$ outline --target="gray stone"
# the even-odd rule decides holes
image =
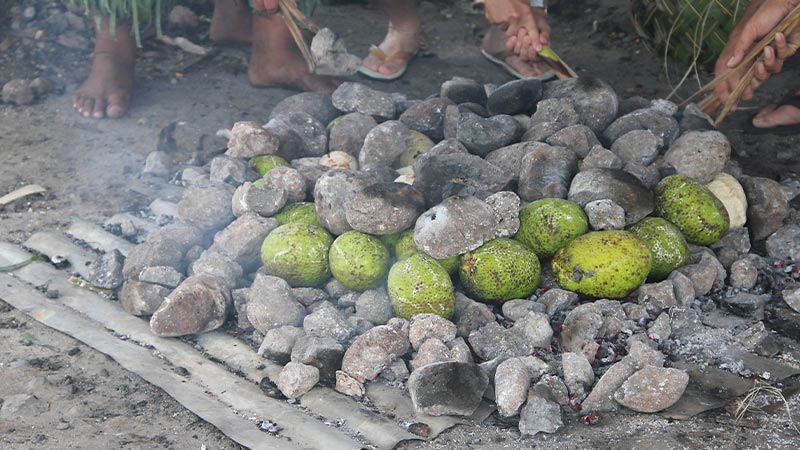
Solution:
[[[536,105],[542,97],[543,88],[541,81],[533,78],[513,80],[500,86],[489,95],[486,103],[489,114],[493,116],[503,114],[509,115],[524,114],[532,114],[536,109]]]
[[[387,323],[394,314],[393,307],[387,293],[383,290],[375,289],[371,289],[365,291],[358,296],[355,306],[356,310],[356,316],[361,317],[376,325],[382,325]]]
[[[573,102],[568,98],[556,98],[554,99],[543,99],[537,105],[537,109],[531,118],[528,130],[524,134],[521,139],[524,141],[543,141],[560,130],[580,123],[580,117],[574,106]]]
[[[639,287],[637,301],[641,304],[645,305],[648,314],[654,317],[663,311],[675,306],[678,304],[675,294],[674,286],[672,280],[666,280],[656,283],[647,283]]]
[[[141,174],[164,178],[170,178],[173,174],[175,164],[172,156],[166,152],[162,151],[154,151],[147,155],[144,167]]]
[[[347,320],[334,306],[330,308],[320,308],[308,315],[303,320],[303,328],[309,336],[324,337],[330,337],[343,344],[354,334],[354,330]]]
[[[675,270],[687,276],[692,282],[694,289],[694,296],[699,297],[705,295],[711,291],[717,277],[717,272],[715,267],[709,264],[698,263],[696,264],[690,264],[677,269]]]
[[[450,351],[451,360],[455,361],[473,363],[472,352],[465,340],[460,337],[458,337],[446,344],[449,347]]]
[[[406,381],[410,374],[410,372],[405,362],[402,358],[398,358],[391,363],[380,373],[380,377],[386,380],[391,381]]]
[[[318,163],[319,159],[315,158],[315,162],[311,164],[293,165],[304,178],[306,185],[306,192],[313,194],[317,180],[325,173],[332,169],[331,168]],[[294,163],[301,160],[293,160],[292,163]]]
[[[747,197],[747,223],[753,241],[758,241],[766,238],[783,226],[783,222],[788,216],[790,208],[787,199],[783,194],[780,183],[770,179],[759,177],[743,177],[740,181]]]
[[[507,319],[515,322],[522,319],[530,312],[537,312],[541,313],[544,308],[542,304],[528,299],[514,299],[503,302],[502,307],[502,314]]]
[[[30,86],[30,81],[26,79],[14,79],[4,84],[2,90],[2,100],[6,103],[12,103],[18,106],[27,105],[33,103],[35,96],[34,90]]]
[[[283,189],[266,189],[256,186],[249,182],[246,182],[237,188],[232,197],[232,211],[235,217],[239,217],[250,212],[264,216],[271,216],[278,212],[287,203],[288,193]]]
[[[615,140],[611,147],[611,151],[617,155],[626,164],[631,162],[646,166],[654,162],[664,144],[662,138],[654,134],[648,130],[633,130],[621,136]]]
[[[521,201],[518,195],[512,191],[500,191],[489,196],[484,200],[494,209],[495,217],[497,223],[495,237],[512,237],[518,232],[520,224],[519,213]]]
[[[310,51],[314,61],[314,73],[319,75],[334,76],[345,76],[354,75],[358,70],[362,63],[362,58],[349,53],[344,39],[336,34],[328,28],[322,28],[314,34],[310,47]]]
[[[648,327],[648,336],[652,339],[658,342],[662,342],[670,338],[671,332],[670,318],[668,312],[663,312],[658,315],[655,321]]]
[[[439,362],[454,361],[455,359],[451,354],[450,350],[440,339],[431,337],[423,341],[419,346],[416,353],[410,363],[413,371],[426,365]]]
[[[290,287],[286,281],[281,278],[258,273],[247,295],[247,318],[260,333],[266,334],[270,329],[288,325],[297,327],[301,326],[306,313],[305,307],[295,300]]]
[[[487,95],[483,86],[474,80],[460,77],[455,77],[443,83],[440,90],[440,97],[448,99],[456,104],[469,103],[485,104],[487,99]]]
[[[268,234],[280,225],[276,219],[262,217],[254,213],[248,213],[239,217],[215,235],[213,248],[240,264],[244,270],[253,270],[262,265],[260,254],[261,245]]]
[[[268,120],[295,112],[303,112],[311,115],[318,121],[324,125],[328,124],[341,114],[332,103],[332,97],[331,93],[323,92],[303,92],[285,98],[272,108]]]
[[[531,379],[528,369],[524,362],[518,358],[511,358],[502,362],[497,368],[494,375],[495,401],[499,414],[503,417],[512,417],[517,415],[526,399]]]
[[[207,183],[209,181],[208,172],[205,168],[201,167],[196,167],[192,166],[183,169],[180,173],[180,179],[183,185],[187,186],[191,185]]]
[[[680,271],[673,271],[668,278],[673,284],[675,298],[678,305],[685,308],[691,306],[695,298],[695,292],[694,283],[691,278],[690,278]]]
[[[648,366],[658,367],[662,367],[664,364],[666,356],[658,350],[641,341],[632,341],[628,353],[628,354],[624,359],[629,362],[638,370]],[[668,317],[667,313],[663,313],[664,317]]]
[[[234,190],[232,186],[222,183],[211,183],[201,185],[191,185],[184,190],[182,197],[178,204],[178,214],[180,219],[203,230],[214,231],[222,228],[231,222],[234,218],[232,210],[232,197]]]
[[[413,187],[404,183],[379,183],[368,186],[354,195],[345,207],[345,217],[350,227],[355,230],[374,235],[386,235],[400,232],[413,226],[419,216],[425,210],[425,198]]]
[[[595,145],[589,152],[579,165],[579,169],[583,171],[594,168],[607,169],[623,169],[623,162],[615,153],[599,145]]]
[[[413,131],[407,126],[400,121],[390,120],[374,127],[366,136],[362,147],[358,155],[359,168],[366,169],[385,166],[392,166],[409,148]]]
[[[800,286],[786,288],[781,294],[784,301],[788,306],[796,312],[800,313]]]
[[[566,352],[562,354],[562,369],[565,383],[570,393],[580,398],[586,390],[593,384],[595,379],[593,370],[590,363],[582,353]]]
[[[298,170],[291,167],[278,166],[266,173],[263,178],[264,188],[270,190],[284,190],[287,194],[287,203],[292,203],[304,201],[307,197],[306,180],[302,174]]]
[[[771,294],[764,294],[760,295],[744,292],[739,292],[731,296],[723,296],[721,299],[721,305],[735,314],[744,317],[751,317],[760,320],[764,319],[764,307],[767,302],[771,300]]]
[[[543,96],[544,99],[563,98],[571,100],[574,108],[580,118],[580,123],[589,126],[597,135],[607,128],[617,115],[618,107],[618,100],[615,91],[606,83],[594,77],[581,77],[550,82],[545,84]]]
[[[754,287],[756,283],[758,275],[758,269],[754,262],[749,258],[742,258],[732,263],[730,270],[730,285],[735,288],[748,290]],[[800,239],[800,232],[799,235],[793,239]]]
[[[184,275],[172,267],[166,266],[151,266],[143,269],[138,276],[140,282],[154,284],[174,289],[185,279]]]
[[[600,144],[600,143],[593,131],[585,125],[579,124],[566,127],[549,136],[546,141],[549,145],[565,147],[574,152],[580,158],[585,158],[589,153],[591,149]]]
[[[626,214],[626,225],[634,224],[654,211],[655,202],[653,193],[636,178],[632,175],[621,170],[611,169],[589,169],[580,172],[573,178],[569,190],[568,199],[584,206],[593,200],[608,199],[613,201],[624,209]]]
[[[357,112],[376,117],[377,119],[390,120],[394,119],[397,115],[396,103],[394,97],[390,94],[375,90],[359,83],[351,82],[343,82],[332,94],[332,105],[344,113]]]
[[[474,331],[487,324],[495,321],[494,315],[488,305],[471,300],[460,292],[456,292],[456,303],[455,312],[453,320],[457,328],[457,336],[466,338]]]
[[[242,278],[244,271],[239,264],[229,257],[215,250],[208,250],[203,252],[197,260],[192,263],[191,268],[191,274],[197,275],[202,274],[216,277],[231,287],[237,286],[237,280]]]
[[[518,180],[520,172],[521,162],[524,156],[544,144],[537,142],[522,142],[503,147],[491,152],[484,158],[486,162],[498,167],[510,176],[512,181]]]
[[[407,384],[415,411],[419,413],[437,416],[448,415],[470,416],[480,404],[484,392],[488,386],[489,382],[488,376],[475,364],[456,362],[440,362],[427,365],[412,372]]]
[[[612,365],[600,378],[594,386],[592,390],[582,403],[582,411],[588,412],[595,411],[605,412],[606,411],[613,411],[618,409],[618,405],[614,400],[614,394],[623,384],[629,377],[635,373],[637,369],[631,361],[623,358],[623,360]]]
[[[435,97],[413,105],[401,114],[399,120],[410,128],[424,134],[435,141],[441,141],[444,137],[444,116],[446,107],[455,104],[448,99]]]
[[[710,246],[714,251],[718,259],[724,267],[729,269],[733,263],[735,261],[746,256],[750,250],[751,246],[749,234],[749,230],[745,227],[740,227],[731,229],[718,241]]]
[[[599,199],[586,204],[584,208],[590,225],[593,230],[620,230],[624,228],[625,224],[625,210],[610,199]]]
[[[565,384],[559,377],[552,375],[545,375],[530,389],[538,396],[557,403],[562,406],[568,406],[570,401],[569,392]]]
[[[665,115],[669,116],[673,116],[677,114],[679,109],[678,105],[673,102],[669,100],[663,99],[654,99],[650,101],[650,107],[655,110]]]
[[[510,144],[519,139],[522,133],[519,123],[512,117],[508,115],[499,115],[485,118],[473,113],[461,113],[458,119],[455,138],[463,144],[470,152],[483,157],[492,151]]]
[[[662,176],[657,162],[648,166],[644,166],[634,162],[632,162],[625,165],[623,169],[637,178],[643,185],[649,189],[654,190],[658,183],[661,180]]]
[[[248,160],[256,156],[263,155],[270,155],[278,153],[279,143],[278,138],[262,128],[261,124],[252,121],[234,122],[228,143],[228,148],[225,154],[231,157]]]
[[[511,333],[517,335],[525,342],[528,347],[534,347],[543,348],[550,344],[553,336],[553,331],[549,321],[547,314],[540,312],[529,312],[526,316],[516,321],[514,325],[511,329]]]
[[[295,147],[293,152],[286,152],[283,145],[279,151],[288,160],[304,157],[316,157],[324,155],[327,151],[327,142],[328,144],[327,131],[325,125],[312,116],[309,112],[292,112],[275,116],[263,127],[268,131],[278,136],[286,136],[292,133],[299,139],[299,146]]]
[[[257,178],[257,175],[247,162],[243,160],[224,155],[213,157],[210,164],[209,179],[213,182],[226,183],[238,186],[247,181],[252,181]]]
[[[365,386],[360,382],[346,373],[340,370],[336,370],[336,381],[335,390],[345,395],[360,399],[366,394]]]
[[[434,314],[418,314],[411,318],[409,333],[409,341],[414,350],[418,350],[423,343],[430,338],[437,338],[443,343],[447,343],[455,339],[457,329],[455,324],[448,320]]]
[[[407,336],[391,326],[391,320],[389,325],[377,326],[357,337],[345,353],[342,362],[342,370],[360,382],[374,379],[393,361],[408,352],[410,344]]]
[[[266,334],[258,350],[258,355],[268,358],[280,364],[285,364],[290,361],[291,354],[297,340],[306,334],[302,328],[291,326],[284,326],[276,328],[270,329]]]
[[[360,335],[372,328],[376,325],[370,321],[358,316],[353,315],[349,315],[347,320],[350,325],[354,331],[354,336]],[[353,310],[351,309],[347,311],[349,312]]]
[[[117,248],[111,251],[100,255],[92,261],[89,267],[89,275],[86,280],[98,287],[106,289],[115,289],[121,286],[124,280],[123,273],[123,269],[125,258]]]
[[[345,348],[332,337],[321,337],[305,335],[299,337],[296,341],[291,353],[291,361],[313,366],[319,369],[320,379],[327,381],[333,381],[335,378],[335,373],[340,367]]]
[[[150,316],[157,310],[172,290],[163,286],[148,283],[144,283],[136,280],[127,280],[123,285],[119,295],[120,303],[124,310],[135,316]]]
[[[686,106],[682,112],[680,122],[680,129],[681,133],[696,130],[706,130],[715,128],[713,119],[707,114],[698,108],[698,107],[695,103],[691,103]]]
[[[150,319],[150,329],[156,335],[162,337],[171,337],[202,333],[216,329],[224,324],[232,304],[230,287],[215,277],[202,274],[189,277],[169,295],[154,313]]]
[[[520,414],[519,429],[523,436],[528,435],[533,436],[541,432],[548,433],[555,433],[563,426],[561,409],[559,405],[554,402],[541,397],[531,390],[528,394],[527,402],[522,409]]]
[[[665,162],[674,168],[678,174],[684,175],[693,178],[702,184],[710,182],[717,174],[721,172],[730,159],[731,147],[730,142],[724,134],[718,131],[690,131],[680,136],[670,147],[664,155]]]
[[[318,383],[320,378],[319,369],[313,366],[293,362],[289,362],[281,371],[278,377],[276,384],[281,393],[288,398],[294,399],[300,397],[312,389]]]
[[[367,135],[377,124],[374,118],[365,114],[356,112],[347,114],[338,119],[330,129],[328,146],[329,152],[338,151],[342,151],[357,157]]]
[[[474,195],[478,193],[494,193],[502,190],[509,184],[513,177],[513,173],[502,169],[476,155],[461,153],[449,153],[420,158],[414,165],[415,177],[413,187],[424,195],[429,205],[434,205],[451,196],[458,195]]]
[[[352,229],[346,219],[346,205],[353,197],[375,181],[373,177],[361,172],[342,169],[333,169],[322,174],[315,185],[314,195],[316,210],[320,224],[336,236]]]
[[[168,266],[182,272],[184,267],[182,262],[183,252],[180,243],[169,240],[163,240],[156,242],[146,242],[135,247],[130,251],[125,259],[122,271],[123,277],[127,280],[137,280],[139,275],[144,268],[155,266]]]
[[[561,311],[569,308],[577,302],[579,298],[578,294],[573,292],[557,288],[546,290],[538,299],[538,303],[543,303],[546,307],[546,313],[551,317]]]
[[[37,77],[30,81],[29,87],[34,93],[37,98],[41,98],[48,94],[52,92],[61,93],[63,92],[63,87],[52,80],[48,78],[44,77]]]
[[[459,255],[477,248],[494,237],[497,224],[493,209],[486,203],[474,197],[449,197],[441,203],[422,214],[416,222],[414,234],[414,240],[418,247],[427,254],[438,259]]]
[[[603,317],[602,313],[596,305],[589,303],[578,306],[568,313],[564,321],[560,337],[560,341],[563,351],[581,353],[590,361],[593,361],[599,345],[595,341],[603,324]]]
[[[671,368],[661,368],[649,366],[638,371],[625,381],[621,387],[614,393],[614,399],[624,406],[638,412],[651,413],[661,411],[675,404],[683,394],[689,382],[689,376],[685,371]]]
[[[766,243],[767,254],[771,257],[782,260],[789,259],[796,261],[800,261],[800,226],[794,225],[788,225],[780,228],[767,238]]]
[[[563,147],[552,146],[543,144],[537,147],[523,157],[520,163],[518,190],[520,198],[528,202],[545,198],[566,198],[572,178],[577,173],[578,157],[573,151]]]
[[[603,131],[603,136],[606,142],[612,143],[624,135],[635,130],[648,130],[663,140],[665,145],[670,145],[678,135],[679,131],[679,127],[677,122],[673,117],[665,115],[651,108],[647,108],[634,111],[618,118]]]
[[[503,328],[501,325],[493,321],[470,333],[468,339],[470,345],[475,353],[480,359],[485,361],[499,358],[502,360],[513,357],[529,355],[535,349],[522,340],[522,333],[513,333],[508,329]]]

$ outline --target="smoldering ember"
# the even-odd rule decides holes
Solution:
[[[716,427],[758,427],[756,411],[767,411],[775,424],[763,448],[796,448],[800,442],[797,406],[800,323],[800,179],[791,173],[779,180],[749,174],[732,155],[731,141],[696,104],[621,94],[601,78],[582,73],[580,77],[554,80],[521,79],[492,85],[456,75],[419,99],[355,81],[344,82],[332,93],[300,93],[284,98],[263,118],[237,122],[215,133],[226,145],[176,159],[177,122],[161,130],[156,148],[136,171],[140,180],[175,195],[94,222],[64,217],[65,229],[36,231],[20,245],[0,241],[0,300],[107,355],[162,390],[240,445],[252,448],[414,448],[414,441],[436,441],[445,430],[492,426],[512,437],[462,444],[466,448],[548,447],[585,448],[576,437],[625,421],[631,434],[649,421],[731,420]],[[14,420],[40,398],[0,389],[0,433],[13,433]],[[719,447],[712,443],[648,437],[639,443],[667,448]],[[17,209],[41,188],[33,187],[1,206]],[[47,378],[42,384],[73,383]]]

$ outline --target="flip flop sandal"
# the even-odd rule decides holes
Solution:
[[[555,72],[552,70],[548,70],[541,74],[531,77],[525,76],[515,69],[505,61],[509,57],[514,55],[510,50],[504,50],[497,53],[490,53],[483,49],[480,51],[484,57],[491,62],[501,67],[514,77],[521,79],[528,79],[530,78],[545,81],[556,76]]]
[[[756,115],[752,115],[746,122],[743,127],[743,131],[748,134],[755,135],[763,135],[767,134],[780,135],[795,135],[800,134],[800,123],[791,125],[781,125],[767,128],[757,127],[752,124],[752,120]],[[784,97],[776,103],[776,108],[783,106],[791,106],[800,109],[800,94],[793,93]]]
[[[362,65],[358,70],[361,74],[373,79],[385,81],[390,81],[395,80],[403,76],[407,70],[409,62],[416,56],[416,52],[399,51],[387,56],[386,53],[376,46],[372,45],[368,54],[379,61],[383,65],[395,61],[405,61],[405,64],[397,71],[393,73],[387,74],[382,73],[369,69]]]

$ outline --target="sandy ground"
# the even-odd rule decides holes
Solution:
[[[74,217],[99,222],[117,212],[137,210],[160,188],[137,179],[148,153],[156,149],[158,132],[171,122],[182,122],[183,143],[192,143],[240,120],[264,121],[273,105],[293,92],[281,89],[256,89],[248,85],[244,70],[248,53],[247,48],[220,48],[214,56],[198,62],[165,45],[146,43],[137,73],[137,85],[132,109],[124,119],[97,121],[80,117],[72,110],[70,95],[88,71],[89,50],[65,49],[52,42],[20,58],[13,46],[20,45],[19,32],[0,27],[0,40],[10,44],[0,65],[0,84],[17,77],[49,76],[62,82],[65,90],[27,108],[0,104],[0,195],[28,183],[38,183],[50,189],[45,196],[18,203],[0,211],[0,239],[20,244],[35,231],[61,229]],[[0,399],[23,399],[15,413],[0,417],[0,449],[103,449],[120,448],[231,449],[240,447],[160,391],[79,342],[43,326],[0,301]],[[716,412],[685,422],[639,416],[622,416],[603,421],[598,427],[587,427],[568,417],[566,429],[558,435],[521,440],[515,427],[492,419],[482,426],[460,426],[428,444],[409,444],[405,448],[507,448],[539,446],[545,448],[798,448],[786,421],[779,413],[760,417],[746,426],[735,424],[727,414]],[[594,75],[611,84],[621,96],[664,97],[672,90],[660,59],[637,38],[628,18],[625,0],[561,2],[551,10],[555,48],[581,75]],[[485,83],[502,83],[512,78],[480,56],[479,45],[487,26],[480,15],[468,13],[467,1],[423,2],[424,49],[401,80],[386,83],[357,79],[381,90],[402,92],[412,98],[423,98],[438,92],[440,84],[454,76],[469,77]],[[799,169],[798,138],[757,137],[742,135],[739,124],[753,111],[745,108],[731,117],[722,127],[733,142],[734,154],[746,173],[776,178]],[[345,36],[356,54],[365,54],[370,44],[380,42],[386,22],[376,11],[353,5],[321,8],[314,19]],[[772,80],[757,96],[753,105],[766,103],[797,87],[796,67]],[[697,88],[697,81],[681,90],[685,93]],[[211,137],[205,145],[218,145]],[[680,78],[676,69],[670,79]]]

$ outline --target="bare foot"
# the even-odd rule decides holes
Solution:
[[[129,108],[134,81],[134,71],[136,52],[135,43],[127,27],[117,25],[116,38],[112,38],[108,30],[108,22],[104,19],[97,31],[95,51],[90,75],[73,96],[73,106],[85,117],[100,119],[104,117],[117,118],[125,114]]]
[[[779,105],[777,104],[771,104],[762,109],[753,117],[752,122],[753,126],[757,128],[772,128],[780,126],[784,126],[800,124],[800,109],[796,106],[788,104]],[[794,95],[800,96],[800,91]]]
[[[378,46],[379,52],[373,51],[362,61],[363,68],[386,75],[391,75],[397,73],[405,67],[412,56],[420,49],[420,24],[416,9],[416,0],[401,0],[381,5],[389,17],[389,28],[383,42]]]
[[[492,26],[483,41],[483,50],[492,55],[502,54],[504,51],[510,54],[504,58],[505,62],[524,77],[535,77],[543,74],[550,70],[548,66],[542,62],[534,61],[524,61],[520,58],[507,50],[506,45],[507,35],[499,28]]]
[[[251,84],[258,87],[284,87],[304,91],[326,91],[330,92],[336,89],[343,80],[336,78],[310,74],[307,65],[281,17],[273,15],[267,16],[253,15],[253,46],[248,71],[248,78]]]
[[[214,10],[210,26],[209,35],[210,39],[219,43],[250,44],[252,35],[252,25],[251,12],[247,4],[246,0],[214,0]]]

